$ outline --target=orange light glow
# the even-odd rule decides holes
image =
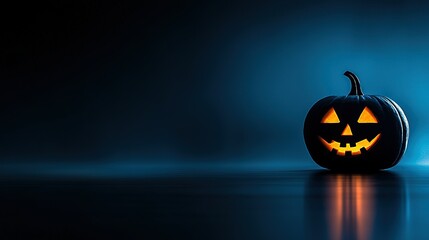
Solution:
[[[340,121],[337,114],[334,109],[335,108],[331,108],[324,116],[321,121],[321,123],[340,123]]]
[[[357,144],[353,147],[350,146],[350,143],[346,143],[346,147],[341,147],[339,142],[333,140],[329,143],[321,137],[319,137],[320,140],[325,147],[330,151],[334,150],[333,149],[337,150],[337,155],[344,156],[346,155],[346,152],[351,152],[351,155],[360,155],[361,153],[361,149],[363,148],[367,150],[368,151],[379,139],[381,135],[380,133],[370,141],[366,139],[365,139],[355,143]]]
[[[358,123],[378,123],[378,121],[374,114],[372,112],[368,107],[365,107],[362,112],[358,120]]]
[[[352,238],[353,239],[362,240],[369,239],[371,235],[371,229],[373,218],[374,196],[372,184],[369,180],[363,176],[357,175],[347,176],[339,175],[332,178],[333,184],[329,192],[329,196],[330,202],[328,211],[329,215],[330,235],[330,239],[336,240]]]
[[[344,136],[353,136],[353,133],[352,132],[349,124],[347,124],[341,135]]]

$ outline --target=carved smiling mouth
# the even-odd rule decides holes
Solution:
[[[367,151],[378,141],[381,135],[380,133],[370,141],[367,140],[369,139],[365,139],[355,143],[357,144],[353,147],[350,146],[350,143],[346,143],[346,147],[341,147],[339,142],[333,140],[329,143],[321,137],[319,135],[319,138],[323,145],[330,151],[337,150],[336,154],[341,156],[345,156],[347,152],[351,152],[351,155],[360,155],[363,149]]]

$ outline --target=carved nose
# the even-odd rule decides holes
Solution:
[[[341,135],[344,136],[353,136],[353,134],[349,125],[350,124],[347,124]]]

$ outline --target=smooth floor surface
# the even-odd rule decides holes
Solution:
[[[13,178],[11,172],[2,176],[0,184],[0,239],[7,239],[357,239],[429,239],[429,171],[415,167],[397,167],[392,170],[366,174],[336,173],[311,167],[300,169],[295,167],[288,170],[259,170],[255,168],[245,170],[197,171],[141,177],[65,177],[22,174]]]

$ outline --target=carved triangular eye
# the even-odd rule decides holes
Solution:
[[[340,121],[337,114],[336,113],[334,109],[335,108],[331,108],[324,116],[321,121],[321,123],[340,123]]]
[[[374,114],[372,112],[368,107],[365,107],[362,112],[358,120],[358,123],[378,123],[378,121]]]

